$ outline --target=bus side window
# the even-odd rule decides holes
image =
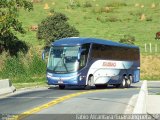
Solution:
[[[93,59],[101,58],[102,57],[101,52],[102,52],[101,49],[102,45],[97,44],[93,44],[92,49],[92,51],[91,55]]]
[[[86,62],[86,57],[87,55],[85,53],[85,51],[81,53],[80,62],[80,68],[84,67]]]
[[[80,68],[83,68],[86,64],[88,56],[90,45],[91,44],[84,44],[82,47],[82,49],[86,49],[81,53],[80,62]]]

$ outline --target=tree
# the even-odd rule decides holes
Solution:
[[[16,53],[12,53],[14,52],[12,51],[17,52],[22,49],[21,48],[24,44],[24,49],[26,49],[27,45],[26,46],[25,42],[19,41],[19,39],[15,36],[16,32],[23,34],[25,33],[25,31],[22,26],[22,21],[21,23],[18,19],[19,13],[20,8],[22,8],[28,11],[32,10],[33,8],[33,4],[30,2],[26,0],[0,0],[0,53],[2,53],[2,51],[7,50],[11,53],[9,54],[18,54]],[[20,48],[14,51],[14,48],[20,46]]]
[[[44,39],[46,40],[46,46],[50,44],[50,42],[52,42],[59,39],[63,38],[68,37],[78,36],[79,35],[79,31],[77,30],[72,26],[71,27],[67,21],[69,19],[63,14],[62,13],[58,13],[52,12],[53,15],[49,16],[41,22],[38,26],[37,37],[39,40]]]

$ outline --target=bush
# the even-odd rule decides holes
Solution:
[[[104,13],[108,13],[113,12],[113,8],[105,6],[103,7],[94,7],[92,10],[92,12],[97,14],[98,13],[99,14]]]
[[[19,53],[18,56],[9,57],[9,55],[6,60],[5,56],[2,61],[3,62],[3,66],[0,70],[0,79],[4,79],[8,78],[12,80],[14,83],[17,82],[21,83],[26,82],[35,82],[41,80],[42,82],[42,77],[44,81],[45,80],[44,78],[46,70],[46,66],[45,62],[41,60],[41,59],[37,54],[33,54],[33,52],[31,56],[28,56],[29,54],[26,55],[22,54]]]
[[[128,5],[124,2],[116,1],[112,1],[111,3],[107,3],[106,6],[111,7],[117,7],[115,8],[126,6]]]
[[[152,21],[152,17],[148,17],[147,16],[146,21]]]
[[[8,51],[11,56],[17,56],[19,52],[27,53],[29,49],[29,47],[26,42],[19,40],[18,37],[17,37],[12,33],[9,32],[6,34],[1,35],[0,33],[0,54],[5,51]]]
[[[84,3],[84,7],[88,8],[86,7],[92,7],[92,3],[90,1],[87,1]]]
[[[79,31],[75,29],[75,27],[69,25],[69,23],[67,21],[68,19],[64,14],[60,13],[53,13],[53,15],[49,16],[41,22],[38,26],[37,38],[40,40],[41,39],[45,39],[46,41],[46,45],[50,44],[50,42],[52,42],[58,39],[59,39],[67,37],[79,36]]]
[[[102,16],[99,16],[96,18],[98,22],[99,20],[101,23],[105,23],[106,22],[106,18]]]
[[[124,37],[120,39],[120,41],[118,42],[128,44],[133,44],[134,46],[135,38],[136,37],[129,35],[124,35]]]
[[[101,8],[102,7],[94,7],[92,10],[92,11],[94,14],[98,14],[102,13]]]
[[[26,70],[24,65],[23,65],[21,60],[17,57],[13,56],[15,57],[10,57],[7,59],[6,60],[4,64],[4,66],[2,70],[2,73],[3,77],[7,78],[10,77],[16,77],[17,76],[26,74]]]
[[[68,6],[66,7],[68,8],[75,9],[73,8],[81,7],[81,5],[79,1],[75,1],[75,0],[71,2],[70,2]]]
[[[113,9],[109,7],[102,7],[101,9],[101,13],[102,12],[106,13],[113,12]]]
[[[45,61],[41,61],[43,60],[37,56],[39,55],[34,54],[32,59],[31,60],[29,64],[29,70],[31,75],[41,74],[45,74],[46,68],[46,64],[43,62]]]
[[[110,16],[109,18],[106,18],[106,22],[114,22],[121,21],[121,20],[114,16]]]

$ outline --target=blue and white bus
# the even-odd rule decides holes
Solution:
[[[59,89],[64,89],[66,85],[86,86],[84,88],[90,89],[91,86],[96,86],[97,88],[106,87],[108,85],[112,85],[116,87],[130,87],[132,82],[133,83],[139,82],[140,78],[140,52],[139,47],[133,45],[129,45],[116,42],[113,42],[109,40],[105,40],[94,38],[76,38],[64,38],[56,41],[52,43],[50,48],[48,61],[47,68],[47,79],[48,85],[59,85]]]

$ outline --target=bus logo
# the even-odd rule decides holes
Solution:
[[[116,62],[103,62],[103,65],[101,66],[110,67],[116,67]]]

